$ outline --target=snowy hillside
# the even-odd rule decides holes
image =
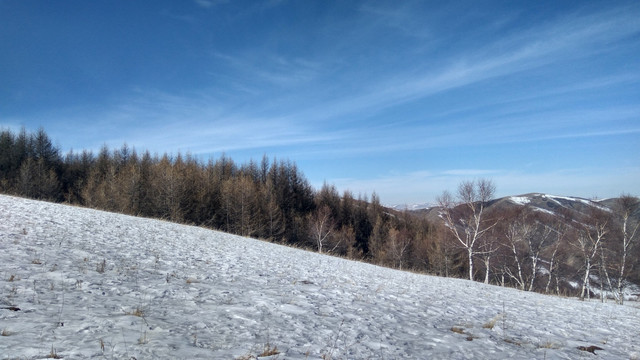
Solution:
[[[54,355],[66,359],[102,358],[145,359],[254,359],[267,349],[280,353],[267,359],[396,359],[400,358],[433,359],[509,358],[514,359],[570,359],[595,357],[577,347],[599,346],[598,355],[608,359],[640,358],[640,310],[637,302],[623,306],[595,301],[583,302],[465,281],[419,275],[353,262],[198,228],[4,196],[0,196],[0,358],[40,359]]]
[[[591,206],[607,212],[611,212],[616,199],[609,199],[597,201],[577,197],[561,196],[537,193],[530,193],[516,196],[508,196],[492,200],[488,203],[488,207],[492,210],[500,209],[503,210],[526,205],[535,211],[546,213],[555,216],[559,216],[558,210],[566,210],[577,213],[586,213]],[[415,208],[407,207],[408,210],[424,214],[432,221],[438,221],[441,210],[437,205],[429,206],[417,206],[416,204]],[[638,217],[640,214],[632,214],[633,217]]]
[[[426,210],[434,207],[438,205],[434,204],[428,203],[419,203],[417,204],[404,204],[384,205],[388,208],[398,211],[413,211]]]

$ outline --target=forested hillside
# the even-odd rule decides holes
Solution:
[[[430,254],[443,261],[431,261],[432,265],[440,264],[441,273],[457,267],[455,259],[465,262],[468,278],[496,284],[513,286],[523,290],[550,293],[578,295],[582,298],[594,296],[615,298],[620,304],[627,297],[637,298],[640,292],[634,284],[640,284],[638,233],[640,214],[640,202],[635,196],[623,195],[618,198],[599,201],[570,197],[534,193],[494,199],[482,195],[484,180],[474,182],[462,182],[455,197],[445,192],[438,207],[416,212],[430,221],[442,224],[442,247],[438,254]],[[461,250],[465,260],[460,259]]]
[[[293,161],[262,158],[260,162],[237,163],[225,156],[204,162],[188,154],[162,155],[140,152],[126,145],[118,149],[102,148],[98,154],[87,151],[62,154],[42,128],[34,134],[23,130],[16,134],[8,130],[0,131],[0,192],[37,199],[62,202],[120,213],[202,226],[244,236],[302,247],[400,269],[407,269],[450,277],[460,277],[533,291],[584,296],[607,295],[621,303],[633,284],[640,284],[640,249],[638,245],[639,201],[630,195],[601,202],[539,194],[494,199],[495,185],[488,179],[460,183],[456,194],[442,193],[439,206],[421,212],[395,211],[382,206],[376,194],[355,196],[347,191],[341,194],[333,185],[324,184],[321,189],[314,189]]]
[[[370,198],[345,192],[340,195],[334,186],[326,184],[319,190],[313,189],[303,174],[292,161],[263,158],[259,163],[251,161],[240,165],[224,155],[217,159],[203,162],[190,155],[153,155],[148,152],[140,153],[126,145],[114,150],[103,147],[98,154],[87,151],[62,155],[42,129],[32,135],[23,130],[17,134],[4,130],[0,135],[0,188],[1,192],[37,199],[68,203],[127,214],[198,225],[246,236],[311,248],[324,252],[358,258],[371,259],[388,246],[386,238],[423,238],[428,235],[429,227],[426,221],[382,207],[375,193]],[[421,260],[410,261],[404,248],[396,261],[398,266],[420,267]]]

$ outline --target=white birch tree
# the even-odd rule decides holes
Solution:
[[[513,258],[515,266],[515,273],[507,265],[505,268],[505,272],[510,278],[516,282],[518,288],[522,290],[526,290],[526,281],[524,273],[524,266],[525,254],[528,253],[528,249],[522,249],[528,246],[528,242],[527,239],[530,238],[530,234],[533,230],[533,226],[529,223],[524,215],[519,215],[507,224],[504,233],[504,244],[509,250]]]
[[[319,253],[323,253],[323,247],[327,244],[335,229],[335,223],[331,213],[331,209],[326,205],[324,205],[311,215],[310,228],[311,226],[310,233]]]
[[[450,193],[446,191],[437,199],[442,211],[442,217],[447,227],[461,247],[465,249],[467,255],[469,271],[469,279],[473,281],[474,269],[474,265],[473,261],[478,252],[478,245],[483,236],[497,223],[487,220],[485,210],[487,203],[493,198],[495,191],[495,186],[491,180],[483,179],[475,181],[465,181],[459,184],[457,192],[457,203],[453,198]]]
[[[623,195],[616,200],[615,211],[621,216],[621,239],[622,241],[619,256],[617,276],[618,277],[616,286],[617,300],[619,304],[624,304],[624,289],[628,271],[627,259],[631,251],[637,240],[637,232],[640,225],[640,222],[632,220],[631,216],[640,206],[640,200],[630,195]]]
[[[590,277],[594,268],[597,264],[597,257],[602,249],[605,239],[605,235],[609,232],[608,221],[609,219],[603,215],[600,211],[594,210],[585,221],[575,237],[574,245],[578,248],[583,259],[583,276],[580,297],[582,299],[590,297],[589,288],[590,290]]]

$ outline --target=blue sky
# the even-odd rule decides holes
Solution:
[[[25,1],[0,0],[0,127],[14,129],[43,127],[64,151],[128,145],[155,153],[190,153],[206,159],[224,153],[240,163],[266,156],[293,160],[317,189],[324,181],[358,194],[377,193],[385,204],[430,202],[444,190],[454,190],[461,180],[494,179],[498,196],[536,192],[604,198],[626,193],[640,194],[640,1],[367,1]]]

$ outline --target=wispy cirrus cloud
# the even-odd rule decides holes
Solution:
[[[287,117],[258,115],[257,111],[235,110],[233,106],[217,100],[213,97],[206,94],[178,95],[157,91],[146,91],[138,90],[117,101],[115,105],[98,107],[63,109],[55,113],[48,113],[49,124],[60,124],[51,132],[54,137],[58,135],[74,136],[85,141],[83,148],[98,150],[103,143],[111,147],[118,147],[125,142],[141,149],[147,149],[153,152],[170,152],[186,151],[196,154],[207,154],[257,149],[260,152],[291,147],[302,144],[328,144],[342,140],[343,133],[328,131],[317,131],[311,123],[296,122]],[[65,127],[64,123],[81,123],[72,127]],[[82,122],[82,118],[91,119],[91,122]]]
[[[328,180],[363,193],[377,192],[417,198],[433,188],[442,191],[463,178],[489,176],[500,181],[499,189],[533,178],[529,191],[544,191],[551,178],[562,184],[573,176],[593,186],[609,172],[627,180],[631,178],[615,168],[638,166],[628,150],[638,148],[640,71],[636,60],[640,47],[640,6],[634,1],[551,4],[507,3],[430,3],[408,0],[400,4],[330,1],[311,4],[285,1],[247,3],[195,0],[168,5],[151,2],[128,2],[127,11],[104,13],[103,24],[120,30],[124,14],[132,25],[112,34],[88,20],[101,9],[88,4],[87,11],[69,14],[88,33],[80,37],[110,44],[94,61],[77,61],[78,41],[63,41],[48,67],[56,72],[42,72],[41,48],[51,49],[51,42],[32,36],[49,30],[33,19],[46,18],[51,23],[67,23],[58,13],[37,13],[27,8],[18,16],[4,16],[17,35],[8,61],[0,56],[6,84],[29,84],[15,89],[6,109],[0,109],[4,126],[36,128],[41,124],[64,146],[98,150],[103,143],[115,148],[124,143],[153,152],[186,152],[205,157],[225,152],[239,161],[264,155],[293,158],[314,180]],[[70,64],[90,64],[82,74]],[[118,37],[123,31],[135,31],[136,37]],[[10,18],[31,19],[12,25]],[[594,163],[595,175],[584,169]],[[143,27],[135,19],[146,16]],[[616,177],[608,183],[621,184]],[[68,33],[63,27],[56,34]]]
[[[365,109],[382,109],[490,79],[556,63],[569,61],[576,58],[591,56],[596,53],[609,51],[608,44],[616,44],[618,40],[640,32],[640,24],[633,13],[629,13],[622,8],[595,15],[574,15],[527,29],[505,38],[500,38],[488,44],[479,44],[475,50],[445,55],[449,59],[439,62],[445,65],[435,69],[430,66],[425,69],[418,63],[412,68],[376,77],[364,86],[360,92],[333,102],[328,116],[337,116],[349,114]]]
[[[230,68],[236,78],[235,80],[244,82],[246,86],[251,86],[255,88],[260,87],[260,82],[264,82],[281,87],[289,87],[310,81],[318,76],[323,65],[318,62],[303,58],[288,58],[272,53],[267,52],[258,55],[254,54],[242,54],[236,55],[226,54],[219,52],[212,53],[213,58],[222,61],[224,65]]]
[[[229,0],[194,0],[194,3],[200,7],[207,9],[211,8],[217,5],[223,4],[229,2]]]
[[[531,141],[542,136],[521,136],[533,132],[555,133],[574,123],[578,117],[584,126],[585,117],[597,122],[603,119],[591,113],[568,113],[561,110],[542,110],[532,100],[578,89],[567,86],[534,91],[516,98],[490,98],[486,101],[513,103],[514,107],[502,106],[500,110],[486,113],[482,123],[469,123],[477,114],[471,106],[468,115],[453,117],[450,113],[446,126],[425,124],[411,118],[412,134],[407,135],[403,130],[374,125],[368,127],[368,139],[359,139],[357,129],[367,118],[387,109],[489,80],[523,72],[535,68],[566,62],[607,50],[597,45],[610,43],[639,31],[640,26],[633,16],[625,13],[623,9],[615,9],[598,15],[574,13],[570,16],[527,28],[485,44],[480,44],[470,51],[446,54],[447,61],[440,61],[435,68],[417,63],[412,67],[395,72],[387,72],[358,83],[348,76],[336,81],[333,86],[327,86],[325,77],[329,72],[326,63],[317,60],[311,61],[301,57],[285,57],[269,51],[244,55],[215,52],[213,56],[231,70],[231,76],[221,72],[215,76],[227,77],[225,81],[251,97],[253,110],[236,103],[241,95],[224,98],[228,103],[220,104],[221,110],[213,114],[210,107],[197,104],[210,96],[205,89],[193,99],[185,98],[179,100],[188,108],[193,107],[189,116],[204,124],[216,125],[212,118],[229,119],[237,123],[267,124],[267,129],[280,129],[286,121],[286,126],[299,129],[296,138],[310,141],[332,139],[342,140],[338,147],[326,150],[354,154],[363,152],[446,146],[457,143],[473,144],[521,141]],[[626,74],[616,78],[603,79],[603,83],[583,83],[582,89],[625,81]],[[621,113],[620,109],[604,108],[610,118]],[[264,143],[237,141],[234,148]],[[173,112],[175,118],[180,118],[180,110],[175,108],[165,112],[167,118]],[[426,114],[426,116],[447,119],[441,114]],[[391,17],[396,18],[409,15],[398,12]],[[235,136],[239,134],[229,129],[226,133]],[[397,125],[405,119],[395,119],[393,123]],[[314,136],[308,135],[305,131],[313,132]],[[569,130],[564,136],[575,133]],[[388,141],[381,143],[385,136]]]

